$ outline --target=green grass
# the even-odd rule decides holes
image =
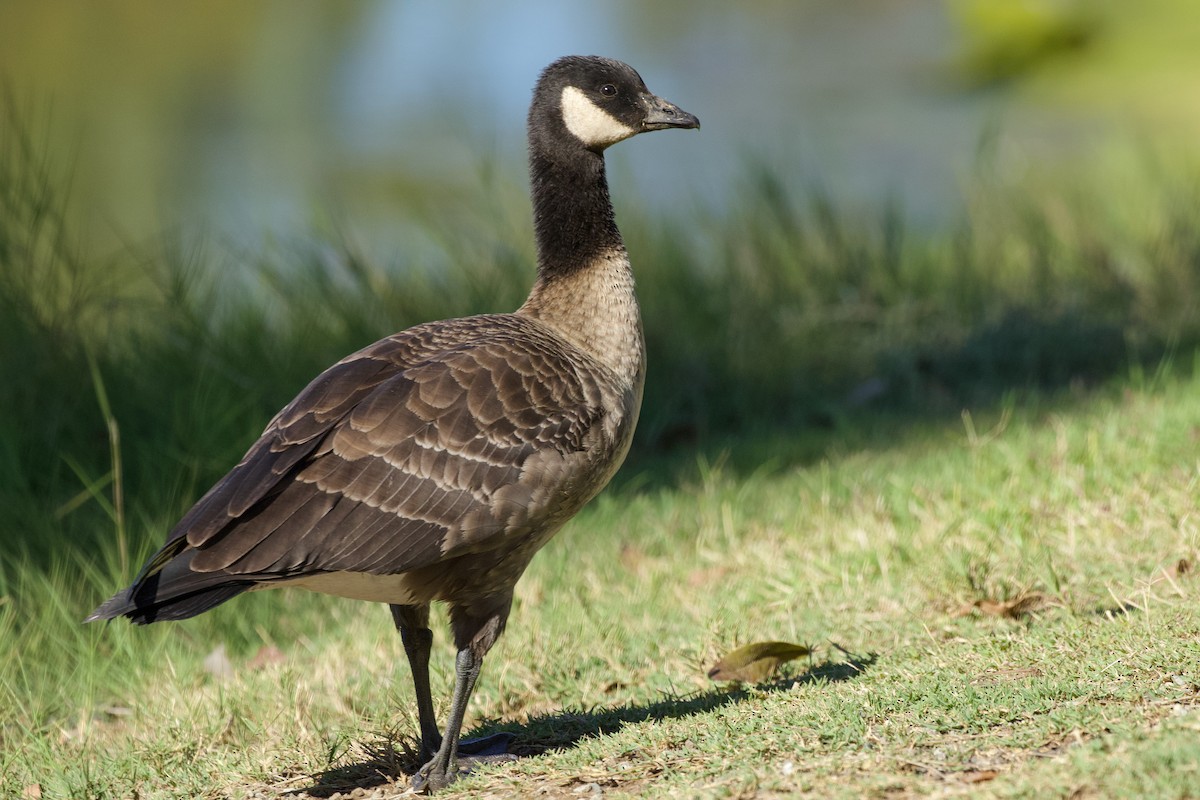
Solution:
[[[553,797],[594,782],[610,793],[692,796],[873,796],[936,793],[992,796],[1185,797],[1200,760],[1200,611],[1195,573],[1200,547],[1195,515],[1200,378],[1184,374],[1137,388],[1116,385],[1079,397],[1053,397],[972,418],[972,426],[932,423],[906,428],[884,418],[846,437],[826,433],[800,445],[824,450],[814,463],[741,473],[729,466],[699,465],[674,488],[607,493],[541,554],[519,586],[511,628],[488,661],[467,727],[512,730],[528,759],[474,776],[450,792],[468,796],[546,792]],[[43,641],[27,631],[0,661],[10,691],[1,776],[6,786],[38,784],[51,796],[225,797],[392,787],[416,722],[400,645],[384,609],[297,593],[245,597],[193,623],[145,629],[73,626],[81,610],[60,607],[66,575],[11,592],[20,608],[36,608]],[[705,670],[722,653],[741,643],[773,638],[812,643],[817,654],[767,686],[714,686]],[[975,601],[1011,599],[1036,590],[1050,598],[1042,610],[1016,620],[980,614]],[[216,646],[229,642],[233,677],[218,681],[201,663]],[[452,662],[443,635],[435,662],[435,691],[444,704]],[[59,712],[48,719],[35,703],[53,691],[61,696]],[[277,660],[260,661],[268,644],[281,649]]]
[[[847,209],[819,191],[800,192],[753,170],[729,212],[656,219],[619,206],[641,287],[652,366],[636,451],[614,485],[537,558],[519,588],[511,628],[489,659],[467,724],[474,730],[511,729],[528,759],[474,776],[452,791],[463,796],[614,794],[664,796],[1187,796],[1200,763],[1196,512],[1200,317],[1200,168],[1142,156],[1134,165],[1006,182],[983,166],[966,191],[962,218],[946,232],[911,229],[901,209]],[[385,796],[413,765],[403,749],[417,725],[402,650],[384,609],[296,592],[250,595],[185,624],[80,626],[79,619],[126,580],[193,500],[237,459],[271,415],[315,373],[353,348],[420,320],[517,306],[528,284],[531,255],[521,187],[489,186],[478,215],[460,215],[462,197],[420,212],[432,247],[417,261],[380,265],[335,230],[245,253],[182,247],[168,237],[106,257],[79,251],[51,167],[38,159],[34,139],[0,127],[0,591],[0,795],[38,787],[44,797],[272,797],[368,789]],[[732,647],[766,638],[814,644],[817,653],[764,687],[711,684],[706,668]],[[445,702],[452,662],[443,635],[434,665],[436,695]],[[984,610],[1025,598],[1040,599],[1038,610],[1013,620]]]

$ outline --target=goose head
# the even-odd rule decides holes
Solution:
[[[548,134],[558,141],[599,153],[611,145],[640,133],[671,128],[700,128],[698,118],[650,92],[639,74],[631,66],[616,60],[595,56],[569,56],[557,60],[544,70],[535,88],[529,119],[530,143],[538,143]]]

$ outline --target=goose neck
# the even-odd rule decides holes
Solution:
[[[616,224],[607,183],[603,156],[581,147],[555,150],[531,146],[530,161],[531,189],[539,278],[550,279],[587,267],[600,258],[615,252],[624,253],[624,246]]]

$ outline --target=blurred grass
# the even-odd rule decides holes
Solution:
[[[961,218],[947,231],[913,230],[899,207],[853,210],[819,189],[797,191],[765,169],[751,169],[727,213],[652,218],[618,194],[618,213],[638,273],[651,365],[641,430],[617,491],[651,505],[641,512],[666,539],[643,537],[630,558],[670,570],[703,570],[740,548],[746,526],[733,517],[705,522],[707,549],[681,568],[669,555],[693,530],[678,506],[721,497],[722,515],[757,506],[769,515],[828,502],[818,488],[761,503],[752,497],[764,470],[801,469],[806,481],[819,481],[830,455],[912,438],[913,459],[921,454],[930,421],[958,418],[961,408],[1013,407],[1060,388],[1076,399],[1116,378],[1142,392],[1189,370],[1200,333],[1200,168],[1180,158],[1161,159],[1148,152],[1123,165],[1072,175],[1047,172],[1011,182],[984,161],[966,185]],[[0,775],[24,777],[22,752],[53,764],[56,742],[84,740],[97,720],[123,719],[98,705],[143,696],[146,664],[165,676],[210,641],[224,641],[237,659],[276,639],[319,650],[347,616],[312,627],[328,601],[298,593],[256,598],[176,627],[78,626],[87,610],[124,581],[196,497],[235,462],[272,414],[321,369],[360,345],[422,320],[517,307],[533,277],[522,187],[489,183],[479,209],[468,214],[456,201],[413,207],[428,245],[416,260],[380,264],[331,224],[307,240],[269,242],[247,254],[216,244],[186,248],[170,236],[102,257],[81,251],[63,213],[68,177],[39,156],[36,137],[7,125],[0,129],[0,498],[3,551],[0,555]],[[1019,593],[1036,556],[1021,557],[1022,569],[1003,570],[996,531],[1024,530],[1024,484],[1004,503],[981,501],[980,540],[949,554],[939,569],[982,593]],[[590,685],[563,664],[524,698],[489,697],[488,713],[535,715],[547,680],[559,697],[604,701],[602,658]],[[292,734],[304,743],[307,770],[337,763],[350,745],[305,716]],[[226,719],[267,719],[238,709],[267,699],[224,699],[202,724],[207,742],[250,741],[254,731],[222,729]],[[896,541],[890,555],[856,553],[848,566],[891,585],[887,569],[910,569],[915,551]],[[900,528],[918,525],[924,512],[902,501],[921,481],[877,478]],[[594,511],[591,524],[608,532],[604,559],[635,523],[610,502]],[[351,677],[336,673],[337,696],[313,702],[330,713],[365,714]],[[638,659],[650,634],[608,632],[590,643]],[[754,617],[790,579],[776,575],[734,604]],[[659,675],[618,697],[640,704],[674,689]],[[126,751],[97,771],[99,781],[145,769]],[[201,758],[143,742],[167,770]],[[735,475],[700,491],[690,487],[717,461]],[[608,580],[597,570],[590,582],[558,589],[592,598]],[[1036,582],[1057,592],[1057,567],[1047,564]],[[956,511],[935,514],[950,533],[963,523]],[[506,665],[489,676],[497,686],[520,665]],[[192,722],[202,710],[171,694]],[[546,569],[522,591],[534,598]],[[918,475],[948,477],[926,464]],[[1009,452],[995,468],[1023,457]]]
[[[1200,341],[1200,165],[1145,149],[1132,160],[1083,175],[1027,170],[1014,182],[985,155],[964,188],[961,217],[947,230],[914,230],[899,207],[845,208],[822,189],[795,190],[765,167],[751,169],[723,215],[698,210],[671,218],[652,218],[617,192],[620,216],[639,280],[651,366],[642,420],[627,476],[678,448],[702,448],[734,435],[798,427],[832,427],[877,410],[939,415],[1029,389],[1083,388]],[[0,332],[0,403],[9,412],[0,423],[0,504],[7,509],[14,551],[44,566],[64,545],[92,556],[106,550],[113,524],[132,527],[130,547],[146,549],[146,532],[177,516],[245,450],[267,419],[317,372],[352,350],[419,321],[517,307],[532,279],[525,192],[484,169],[478,208],[458,198],[412,199],[410,212],[423,233],[419,256],[384,264],[366,257],[353,238],[328,221],[310,239],[268,242],[248,253],[210,243],[186,247],[170,235],[105,256],[81,252],[64,216],[66,176],[39,156],[36,137],[16,124],[0,130]],[[10,120],[22,116],[9,99]]]

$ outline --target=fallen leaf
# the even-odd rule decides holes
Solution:
[[[23,800],[39,800],[43,796],[40,784],[34,783],[24,787],[22,794]]]
[[[694,570],[688,575],[687,582],[691,588],[700,588],[717,582],[723,578],[729,571],[728,567],[720,566]]]
[[[973,607],[985,615],[1003,617],[1011,619],[1019,619],[1050,606],[1057,605],[1057,601],[1044,593],[1035,591],[1021,594],[1015,598],[1004,601],[998,601],[990,599],[981,599],[974,602]]]
[[[247,668],[254,670],[258,670],[274,664],[281,663],[287,659],[283,652],[273,645],[266,645],[261,647],[247,663]]]
[[[719,681],[735,681],[749,683],[758,683],[764,681],[774,674],[780,663],[812,654],[812,648],[782,641],[755,642],[738,648],[724,655],[708,672],[708,678]]]
[[[232,678],[235,672],[234,668],[226,653],[225,644],[220,644],[203,660],[203,669],[217,680],[227,680]]]
[[[1042,676],[1044,672],[1034,667],[1019,667],[1015,668],[990,670],[979,675],[971,681],[974,685],[989,684],[995,684]]]
[[[133,710],[130,708],[125,706],[111,705],[106,705],[99,708],[100,711],[110,716],[121,718],[133,716]]]
[[[634,544],[623,542],[620,548],[618,557],[621,566],[632,573],[639,574],[643,571],[646,559],[646,552]]]
[[[969,783],[980,783],[990,781],[996,778],[999,774],[994,770],[980,770],[963,773],[961,777],[964,782]]]

